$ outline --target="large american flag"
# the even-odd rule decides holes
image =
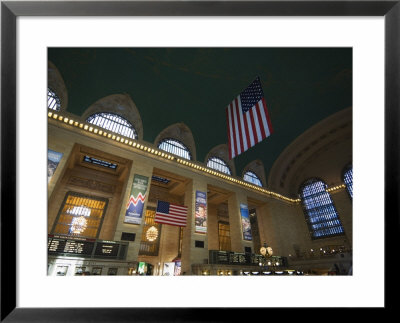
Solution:
[[[228,129],[228,142],[230,159],[244,152],[270,135],[273,131],[264,96],[259,77],[257,77],[247,88],[236,97],[226,109],[226,114]]]
[[[158,201],[157,206],[155,217],[155,222],[158,223],[166,224],[185,227],[187,222],[187,206],[182,206],[171,204],[168,202]]]

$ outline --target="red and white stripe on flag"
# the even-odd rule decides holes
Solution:
[[[243,112],[241,105],[240,94],[231,103],[226,109],[226,115],[228,126],[228,142],[230,159],[244,152],[267,137],[273,132],[272,127],[266,104],[264,97],[251,108],[247,112]]]
[[[158,205],[155,216],[155,222],[158,223],[185,227],[187,222],[187,218],[188,208],[187,206],[181,206],[168,203],[169,202],[158,201]]]

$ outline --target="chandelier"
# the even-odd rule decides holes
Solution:
[[[146,235],[146,239],[149,241],[153,241],[157,239],[158,235],[158,231],[156,227],[154,226],[152,226],[147,230]]]
[[[87,219],[83,216],[79,216],[81,217],[75,217],[72,222],[71,225],[70,232],[74,234],[79,234],[83,232],[87,227]]]

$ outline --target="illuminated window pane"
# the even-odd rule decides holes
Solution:
[[[58,234],[76,237],[97,238],[100,230],[107,202],[106,199],[96,198],[90,197],[76,193],[68,193],[68,194],[64,204],[62,207],[56,223],[52,231],[53,234]]]
[[[60,100],[58,96],[57,96],[55,92],[48,88],[48,109],[55,110],[55,111],[59,111],[61,106]]]
[[[345,234],[340,220],[329,193],[326,190],[326,184],[318,180],[310,180],[304,184],[301,190],[301,199],[304,211],[307,218],[310,231],[313,239]]]
[[[171,153],[186,159],[191,160],[191,155],[189,149],[180,142],[176,140],[172,139],[164,139],[158,144],[158,148],[169,153]]]
[[[348,192],[351,198],[353,198],[353,170],[351,166],[346,172],[345,170],[344,177],[344,181]]]
[[[129,138],[136,139],[137,135],[136,131],[131,123],[127,120],[118,115],[110,113],[106,113],[97,113],[92,115],[88,117],[86,121],[92,124],[121,135]]]
[[[216,157],[212,157],[208,160],[207,165],[207,167],[211,168],[226,174],[231,175],[231,172],[228,166],[222,159]]]
[[[144,220],[144,225],[141,238],[139,250],[139,255],[156,256],[158,255],[159,249],[160,238],[161,230],[161,225],[154,221],[155,214],[155,210],[151,210],[147,209]]]
[[[219,250],[226,251],[230,251],[231,249],[230,232],[230,228],[229,223],[223,222],[219,222],[218,224],[219,244]]]
[[[244,180],[248,182],[259,186],[262,187],[262,183],[258,176],[254,173],[250,171],[247,171],[244,175]]]

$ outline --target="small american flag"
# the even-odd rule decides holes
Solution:
[[[273,131],[264,96],[259,77],[257,77],[247,88],[236,97],[226,109],[226,115],[228,127],[228,142],[230,159],[244,152],[270,135]]]
[[[168,202],[158,201],[157,206],[155,217],[155,222],[158,223],[166,224],[185,227],[187,220],[187,206],[182,206],[171,204]]]

